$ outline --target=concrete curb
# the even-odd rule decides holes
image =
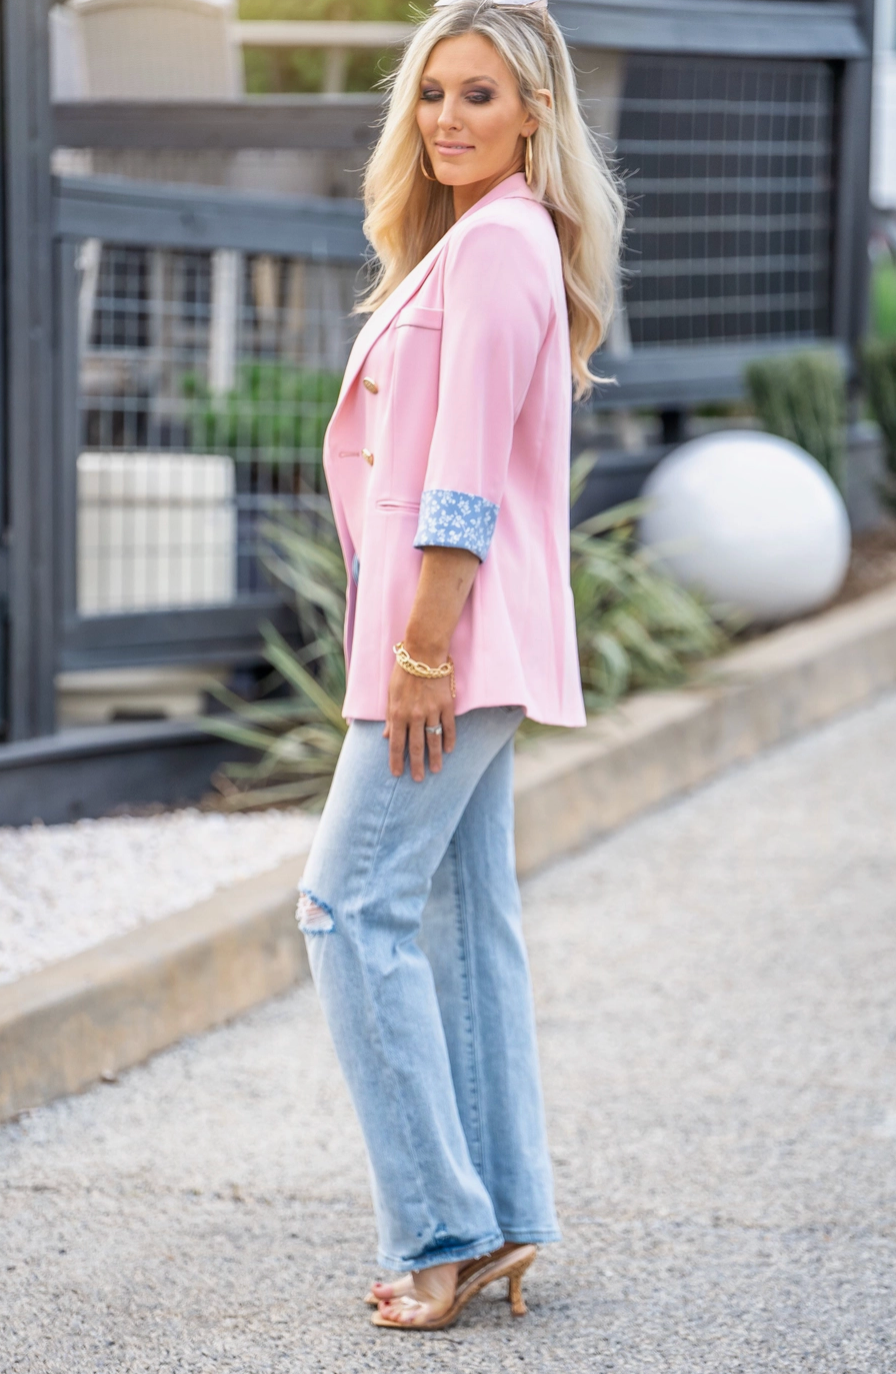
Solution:
[[[703,685],[672,692],[645,693],[628,699],[615,713],[594,719],[585,730],[538,742],[520,752],[517,764],[517,841],[520,873],[526,873],[627,821],[645,809],[701,783],[726,768],[866,700],[896,682],[896,586],[778,631],[736,650],[708,668]]]
[[[304,854],[267,873],[218,892],[192,908],[118,937],[0,988],[0,1121],[115,1074],[184,1037],[207,1029],[286,989],[307,974],[305,948],[295,923],[295,888],[304,866]]]
[[[896,586],[772,634],[738,650],[709,670],[701,687],[632,697],[614,714],[594,720],[584,731],[541,737],[520,750],[517,762],[516,815],[518,870],[522,876],[596,838],[656,804],[701,783],[726,768],[866,700],[896,683]],[[220,892],[203,903],[0,988],[0,1121],[114,1074],[187,1035],[201,1032],[280,992],[308,974],[305,950],[294,921],[295,889],[305,861],[302,855],[270,872]]]

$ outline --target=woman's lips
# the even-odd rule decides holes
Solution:
[[[435,143],[435,148],[441,155],[451,157],[473,150],[473,145],[460,144],[454,143]]]

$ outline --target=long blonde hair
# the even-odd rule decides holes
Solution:
[[[578,101],[574,71],[563,36],[553,18],[542,7],[497,5],[489,0],[460,0],[434,11],[415,31],[388,86],[389,99],[380,137],[364,175],[365,232],[379,259],[379,274],[372,288],[356,309],[373,311],[438,241],[454,221],[452,187],[425,179],[420,167],[422,141],[415,118],[423,72],[433,48],[440,40],[473,32],[490,40],[516,80],[523,105],[539,124],[531,140],[532,162],[531,191],[551,211],[560,244],[568,310],[574,392],[577,400],[587,395],[598,378],[588,370],[590,357],[606,336],[615,301],[618,256],[624,211],[621,195],[600,146],[584,121]],[[539,89],[550,91],[553,108],[548,108],[535,94]]]

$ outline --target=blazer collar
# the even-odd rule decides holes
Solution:
[[[346,396],[362,368],[372,346],[392,322],[398,312],[422,286],[446,246],[455,227],[476,214],[480,209],[501,199],[514,197],[535,200],[522,172],[517,172],[504,179],[482,197],[456,221],[433,247],[396,287],[383,303],[371,314],[356,337],[340,392],[340,401]]]

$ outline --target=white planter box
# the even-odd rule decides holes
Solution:
[[[231,603],[236,595],[236,515],[233,459],[227,456],[147,452],[86,452],[78,456],[78,519],[77,608],[82,615]]]

